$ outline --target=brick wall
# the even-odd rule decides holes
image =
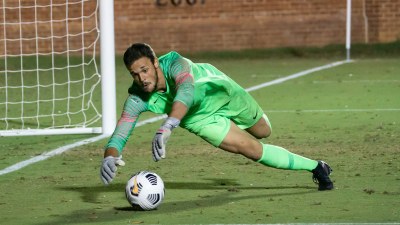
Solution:
[[[343,43],[345,35],[345,19],[346,1],[294,0],[267,0],[263,1],[251,0],[206,0],[202,2],[198,1],[194,5],[190,5],[184,0],[177,6],[173,5],[171,0],[159,0],[166,6],[158,6],[155,0],[150,0],[140,4],[132,4],[128,1],[120,1],[116,7],[116,30],[117,48],[119,52],[132,42],[143,41],[149,43],[159,50],[175,49],[188,51],[209,50],[224,50],[231,49],[235,50],[251,48],[266,48],[284,46],[318,46],[336,43]]]
[[[23,54],[28,55],[37,53],[47,55],[52,51],[58,54],[81,54],[82,46],[88,46],[97,38],[98,34],[96,20],[96,1],[86,2],[58,0],[52,0],[53,4],[50,8],[50,0],[6,0],[0,2],[0,58],[4,55],[18,55]],[[90,46],[85,49],[88,55],[93,51],[94,46]],[[0,68],[3,66],[0,60]]]
[[[122,53],[132,42],[146,42],[150,44],[158,51],[167,51],[172,49],[180,51],[233,50],[256,48],[269,48],[287,46],[320,46],[345,43],[346,5],[346,0],[198,0],[115,0],[115,35],[117,53]],[[352,0],[352,43],[379,42],[390,42],[400,39],[400,0]],[[24,40],[24,50],[10,45],[18,41],[5,41],[4,35],[5,30],[8,39],[19,38],[21,33],[24,37],[29,37],[35,34],[35,29],[25,24],[21,32],[18,25],[4,25],[1,21],[13,22],[18,21],[18,10],[6,9],[6,18],[0,9],[0,55],[4,52],[5,42],[7,43],[7,53],[14,52],[25,52],[36,49],[36,41]],[[64,37],[53,39],[39,39],[39,48],[44,50],[48,49],[52,41],[59,40],[59,49],[66,47]],[[69,4],[68,14],[82,14],[81,5]],[[69,21],[69,28],[73,34],[75,29],[80,30],[82,21]],[[53,17],[57,18],[66,15],[65,8],[53,7],[54,11]],[[33,10],[24,9],[22,16],[22,21],[32,18]],[[65,30],[65,23],[53,23],[55,33]],[[80,46],[81,40],[75,36],[70,36],[70,40],[77,39],[71,42],[69,47]],[[0,2],[1,10],[5,1],[6,6],[18,5],[18,0],[7,0]],[[45,19],[51,15],[40,7],[39,18]],[[50,26],[44,23],[39,26],[39,34],[46,33],[45,28]],[[90,12],[94,7],[93,3],[85,2],[85,10]],[[85,36],[85,41],[92,40],[95,33],[88,32]],[[34,5],[35,0],[23,0],[22,5]],[[83,21],[90,29],[95,22],[87,20]],[[36,4],[48,4],[49,0],[36,0]],[[53,2],[62,2],[65,0],[53,0]]]
[[[346,0],[202,0],[148,0],[141,3],[133,3],[129,1],[117,1],[115,6],[116,36],[116,47],[118,52],[123,52],[128,45],[133,42],[147,42],[159,51],[166,51],[173,49],[184,51],[215,50],[234,50],[254,48],[267,48],[287,46],[320,46],[345,43],[346,9]],[[400,39],[400,0],[352,0],[352,43],[379,42],[388,42]],[[192,6],[187,2],[195,2]]]
[[[388,42],[396,40],[400,40],[400,0],[366,0],[366,13],[368,17],[367,21],[368,25],[368,30],[366,40],[373,42]]]

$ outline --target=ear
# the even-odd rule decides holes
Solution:
[[[159,67],[159,63],[158,58],[155,58],[154,63],[155,68],[158,68]]]

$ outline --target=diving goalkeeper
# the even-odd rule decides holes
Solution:
[[[103,184],[109,184],[116,175],[117,166],[124,165],[122,158],[122,151],[138,120],[139,115],[146,111],[162,114],[167,114],[168,116],[156,132],[152,144],[152,154],[154,161],[158,161],[166,157],[166,144],[174,128],[179,126],[197,135],[214,146],[231,153],[240,154],[254,161],[273,168],[291,170],[305,170],[311,172],[314,180],[319,185],[318,190],[330,190],[334,188],[329,176],[332,170],[327,163],[310,159],[290,152],[282,147],[263,143],[257,139],[268,137],[271,133],[271,124],[261,108],[251,95],[229,77],[210,64],[195,63],[173,51],[157,58],[153,50],[147,43],[135,43],[128,48],[124,55],[124,62],[133,79],[133,83],[128,90],[129,94],[125,102],[122,113],[114,132],[106,145],[100,173]]]

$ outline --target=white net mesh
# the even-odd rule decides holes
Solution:
[[[97,108],[101,107],[100,88],[96,88],[101,81],[96,62],[96,48],[99,37],[98,20],[97,21],[98,4],[96,0],[2,0],[0,4],[0,130],[62,128],[69,128],[86,127],[99,125],[101,116]]]

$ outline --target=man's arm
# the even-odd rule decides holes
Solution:
[[[104,157],[100,171],[100,177],[104,184],[108,184],[112,181],[116,174],[117,166],[122,166],[126,164],[122,161],[122,157],[121,153],[135,126],[139,116],[142,112],[147,110],[147,106],[138,96],[130,95],[125,102],[123,111],[115,129],[106,146],[105,145]]]
[[[124,106],[123,111],[115,129],[106,146],[105,147],[105,151],[104,156],[120,156],[136,124],[140,114],[145,111],[147,111],[147,104],[137,96],[133,95],[129,95],[125,102]]]
[[[192,74],[189,62],[182,57],[181,57],[172,63],[169,71],[175,81],[176,95],[174,99],[171,111],[168,113],[168,117],[157,131],[152,143],[152,149],[153,157],[154,161],[158,161],[161,159],[166,157],[166,144],[170,136],[173,129],[177,127],[182,119],[186,114],[193,103],[194,99],[194,78]]]
[[[169,114],[169,116],[177,118],[182,119],[188,110],[192,106],[194,99],[194,75],[192,74],[191,67],[188,61],[181,57],[174,61],[171,66],[170,71],[175,82],[176,91],[176,95],[174,99],[174,103],[171,111]]]
[[[175,119],[181,120],[186,114],[188,110],[188,108],[185,104],[180,101],[175,101],[173,104],[171,111],[168,115],[170,117],[177,118]]]
[[[105,158],[109,156],[117,157],[119,156],[119,152],[116,148],[112,147],[109,147],[105,149],[104,154],[104,158]]]

